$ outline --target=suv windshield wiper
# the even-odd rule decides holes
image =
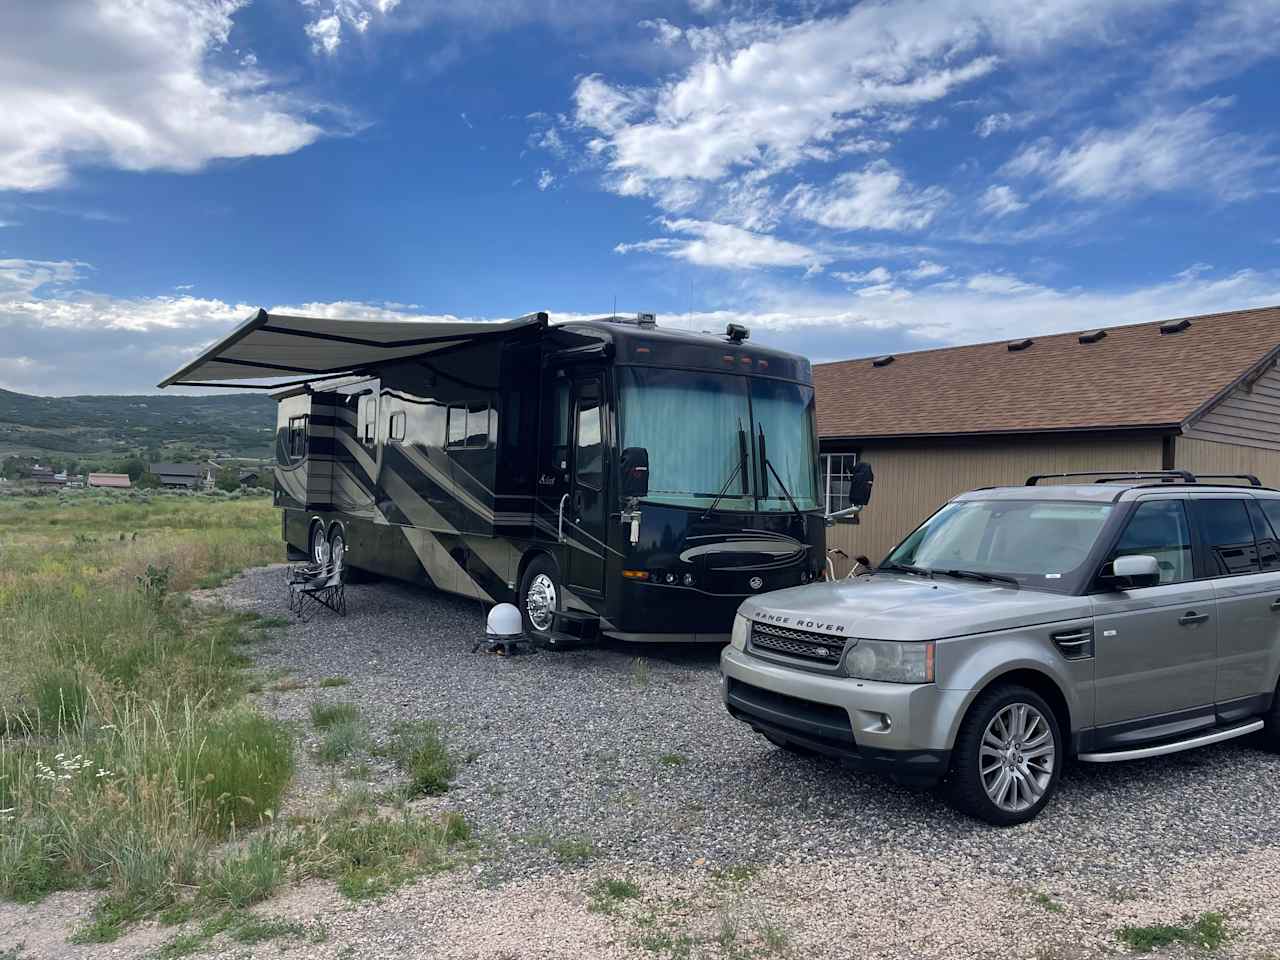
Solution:
[[[742,476],[743,480],[741,496],[747,496],[746,485],[747,441],[745,432],[742,427],[741,419],[738,418],[738,437],[739,455],[738,460],[720,490],[715,496],[712,502],[702,515],[704,520],[712,513],[726,494],[735,477]]]
[[[764,466],[774,477],[796,515],[803,516],[802,512],[799,508],[776,469],[767,456],[765,435],[762,427],[758,426],[759,436],[758,442],[760,458]],[[762,476],[762,494],[767,496],[767,477]]]
[[[957,578],[971,579],[986,582],[997,582],[1006,583],[1020,587],[1021,583],[1014,578],[1009,576],[962,569],[950,569],[937,571],[945,575]]]
[[[907,564],[892,562],[887,562],[877,566],[876,571],[900,571],[934,580],[934,571],[930,569]]]

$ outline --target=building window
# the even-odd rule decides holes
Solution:
[[[291,461],[295,461],[303,459],[306,453],[307,425],[307,416],[289,418],[288,426],[288,455]]]
[[[854,469],[858,460],[857,454],[827,454],[822,456],[823,483],[825,494],[826,513],[830,514],[852,506],[849,498]],[[857,522],[856,515],[848,519],[852,522]]]
[[[447,445],[451,448],[482,448],[488,446],[490,419],[490,407],[486,404],[470,404],[466,406],[452,406],[448,407],[447,428]]]
[[[390,415],[388,425],[388,437],[391,442],[403,442],[405,438],[406,414],[401,410]]]

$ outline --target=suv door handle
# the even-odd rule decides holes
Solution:
[[[1206,622],[1209,618],[1209,614],[1198,614],[1194,611],[1188,611],[1179,618],[1178,622],[1182,625],[1192,625]]]
[[[1280,599],[1275,599],[1270,605],[1270,610],[1274,612],[1280,612]]]

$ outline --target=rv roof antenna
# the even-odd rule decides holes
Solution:
[[[617,298],[615,293],[613,300],[612,316],[616,318],[617,316]]]

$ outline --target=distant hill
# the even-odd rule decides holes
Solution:
[[[271,457],[276,405],[269,397],[256,393],[197,396],[168,395],[40,397],[0,390],[0,455],[15,454],[32,455],[49,454],[87,458],[151,452],[169,459],[170,454],[264,458]]]

